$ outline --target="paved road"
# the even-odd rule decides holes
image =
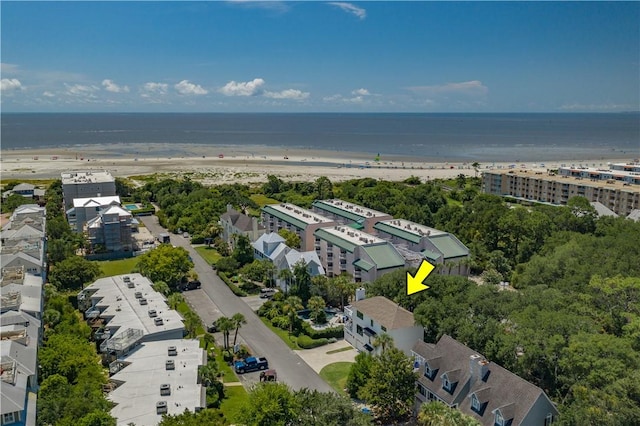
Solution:
[[[279,381],[287,383],[293,389],[309,388],[324,392],[333,392],[332,388],[309,366],[276,335],[267,328],[247,304],[240,298],[234,295],[228,287],[217,275],[203,258],[190,245],[188,240],[179,235],[171,235],[171,241],[173,245],[185,248],[193,259],[194,267],[202,284],[202,291],[189,292],[187,297],[205,295],[212,301],[214,305],[208,304],[206,300],[194,300],[192,304],[197,312],[206,323],[222,315],[229,317],[238,312],[242,313],[248,322],[240,330],[239,334],[243,341],[247,343],[254,353],[268,358],[270,367],[277,370]],[[167,232],[158,223],[157,216],[147,216],[139,218],[150,231],[156,236],[162,232]],[[246,377],[250,382],[254,382],[256,373],[252,373]]]

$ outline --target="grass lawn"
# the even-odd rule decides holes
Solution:
[[[349,371],[353,363],[349,362],[336,362],[323,367],[319,374],[332,388],[342,395],[348,396],[344,389],[346,387],[346,383]]]
[[[99,278],[132,273],[139,259],[134,257],[130,258],[117,260],[103,261],[95,261],[100,266],[102,272]]]
[[[225,386],[225,398],[221,401],[220,409],[224,414],[230,424],[236,424],[240,421],[239,417],[244,407],[248,400],[248,395],[243,386]]]
[[[223,353],[221,348],[216,348],[215,355],[220,371],[222,375],[223,382],[227,383],[234,382],[238,382],[239,380],[236,374],[231,366],[226,363],[222,354]]]
[[[268,318],[260,317],[261,321],[270,329],[276,334],[293,350],[297,350],[302,349],[298,345],[295,336],[290,336],[288,332],[272,325]]]
[[[177,310],[181,315],[184,319],[185,314],[190,311],[192,311],[188,304],[184,301],[178,305]],[[201,322],[197,327],[196,330],[196,336],[200,336],[204,334],[205,334],[206,331],[203,326]]]
[[[261,207],[268,204],[276,204],[280,203],[280,201],[270,198],[262,194],[252,194],[249,198]]]
[[[222,257],[213,247],[199,246],[194,248],[210,265],[214,264]]]

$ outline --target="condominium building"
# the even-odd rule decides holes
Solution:
[[[328,227],[320,228],[314,232],[315,240],[315,249],[328,277],[347,273],[353,276],[356,282],[371,281],[392,270],[405,267],[405,260],[392,244],[382,239],[362,231],[358,231],[348,226],[336,225]]]
[[[266,232],[277,232],[281,229],[286,229],[296,233],[301,239],[301,249],[305,251],[315,250],[314,237],[314,232],[321,227],[331,226],[335,224],[334,220],[328,218],[318,213],[297,206],[292,204],[284,203],[280,204],[267,205],[262,208],[262,222],[266,228]]]
[[[115,178],[108,171],[72,171],[70,172],[65,172],[61,174],[64,203],[66,210],[72,207],[74,198],[85,198],[107,196],[116,196]]]
[[[529,170],[520,170],[512,169],[484,171],[482,178],[482,190],[486,193],[503,196],[507,196],[524,201],[547,203],[557,205],[566,205],[569,199],[575,196],[581,196],[587,198],[591,202],[599,202],[617,214],[623,216],[627,216],[635,209],[640,208],[640,172],[630,171],[603,170],[587,168],[559,168],[558,173]]]
[[[391,215],[362,206],[338,199],[331,199],[327,200],[315,200],[312,205],[313,210],[343,225],[348,225],[356,229],[362,230],[368,233],[373,233],[375,224],[380,221],[392,219]]]
[[[442,265],[437,270],[443,275],[457,275],[468,276],[470,252],[468,248],[463,244],[452,234],[403,219],[391,219],[376,223],[374,227],[380,237],[393,243],[398,249],[406,249],[411,252],[419,253],[424,258],[434,265]]]
[[[101,197],[95,196],[94,197],[84,198],[75,198],[72,202],[72,207],[66,211],[67,219],[72,230],[79,233],[83,232],[83,229],[86,223],[98,216],[100,212],[114,206],[121,206],[121,201],[119,196],[105,196]]]
[[[132,229],[132,224],[133,218],[131,213],[127,210],[119,206],[115,205],[99,212],[97,216],[87,222],[84,229],[87,235],[92,250],[95,251],[98,247],[106,252],[123,254],[132,252],[133,248]]]

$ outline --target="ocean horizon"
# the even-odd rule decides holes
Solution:
[[[308,149],[334,152],[353,152],[424,159],[442,159],[462,161],[532,161],[573,158],[577,159],[636,158],[640,155],[640,113],[624,113],[4,113],[0,114],[2,150],[69,148],[76,146],[114,146],[129,144],[168,144],[166,155],[171,155],[172,146],[191,144],[209,146],[214,150],[224,147],[263,147],[271,149]]]

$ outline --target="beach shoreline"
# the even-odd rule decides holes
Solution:
[[[423,180],[454,178],[460,174],[475,176],[484,170],[507,168],[555,169],[563,165],[604,167],[611,162],[626,162],[632,160],[618,152],[612,152],[610,158],[601,157],[596,159],[571,157],[533,162],[524,158],[511,162],[479,162],[477,169],[473,167],[473,162],[452,159],[382,155],[376,160],[376,154],[301,148],[297,149],[260,146],[217,146],[214,152],[211,147],[195,144],[158,144],[142,145],[133,143],[104,146],[84,145],[50,148],[1,150],[1,177],[3,181],[26,179],[30,180],[59,178],[61,173],[73,170],[107,170],[117,177],[125,177],[158,174],[168,177],[178,177],[186,174],[206,184],[225,183],[256,183],[265,182],[268,175],[275,175],[285,180],[310,181],[322,176],[337,181],[366,177],[396,181],[416,176]]]

